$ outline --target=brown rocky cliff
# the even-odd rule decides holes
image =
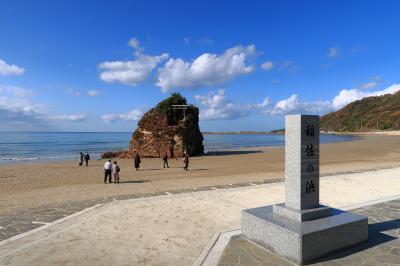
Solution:
[[[188,117],[184,118],[176,123],[171,123],[168,119],[167,114],[153,110],[153,111],[146,113],[143,118],[139,121],[137,130],[133,134],[129,150],[132,153],[137,150],[141,156],[148,157],[162,157],[166,151],[169,157],[179,157],[183,156],[186,150],[190,156],[203,153],[204,148],[202,143],[203,137],[199,129],[198,122],[198,113],[197,116],[197,121],[191,121]]]
[[[172,104],[186,104],[186,99],[179,94],[175,94],[160,103],[154,108],[147,112],[138,123],[138,126],[132,137],[128,151],[103,153],[103,158],[109,157],[132,158],[137,150],[142,157],[162,157],[166,151],[169,157],[179,157],[183,156],[185,151],[191,156],[203,153],[204,149],[203,142],[203,136],[199,128],[199,112],[198,108],[192,105],[187,105],[187,110],[171,110]]]

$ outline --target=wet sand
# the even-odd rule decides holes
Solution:
[[[21,164],[0,166],[0,213],[5,214],[15,212],[29,208],[34,208],[50,204],[62,204],[74,201],[84,201],[92,199],[141,193],[168,191],[189,188],[240,183],[282,179],[284,175],[284,147],[268,147],[264,148],[243,149],[239,151],[232,151],[216,156],[202,156],[190,158],[189,172],[184,171],[182,160],[169,159],[170,169],[162,169],[162,159],[149,159],[143,158],[140,171],[135,171],[132,160],[126,159],[118,159],[121,169],[121,184],[103,184],[103,168],[104,160],[90,161],[90,167],[79,167],[77,161],[72,161],[32,164]],[[321,145],[321,174],[327,174],[392,166],[400,166],[400,136],[378,135],[363,135],[359,140]]]

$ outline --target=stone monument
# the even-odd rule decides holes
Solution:
[[[244,237],[259,244],[268,249],[298,264],[308,263],[339,250],[353,246],[368,239],[368,221],[367,217],[362,216],[320,205],[319,194],[319,116],[311,115],[287,115],[285,123],[285,202],[275,205],[243,210],[241,216],[241,232]]]

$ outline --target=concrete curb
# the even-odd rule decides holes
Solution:
[[[199,256],[194,263],[193,266],[206,266],[217,265],[219,260],[227,246],[232,236],[241,234],[241,229],[236,229],[238,230],[233,230],[221,232],[216,233],[207,244],[205,248],[204,248]]]

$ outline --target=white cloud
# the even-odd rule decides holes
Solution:
[[[328,50],[330,51],[325,55],[330,58],[335,58],[339,56],[340,52],[339,53],[339,48],[337,47],[332,47]]]
[[[267,61],[261,64],[261,68],[266,71],[268,71],[272,69],[274,65],[273,62],[269,61]]]
[[[96,90],[88,90],[87,93],[88,96],[93,97],[98,96],[100,93],[100,91]]]
[[[23,113],[41,114],[43,110],[43,106],[41,105],[31,103],[29,99],[34,94],[32,90],[30,90],[15,86],[10,86],[0,85],[0,108],[6,110],[14,112],[25,112]]]
[[[265,114],[280,115],[293,114],[297,113],[310,114],[323,114],[340,109],[346,105],[357,100],[360,100],[366,97],[375,96],[379,96],[387,94],[393,94],[400,91],[400,84],[394,84],[386,89],[377,91],[366,91],[358,89],[353,89],[349,90],[345,89],[340,91],[333,99],[332,101],[323,100],[309,101],[303,101],[299,99],[298,95],[294,94],[288,98],[283,100],[278,101],[274,106],[271,106],[268,98],[265,99],[264,103],[256,105],[254,106]]]
[[[137,38],[134,37],[130,39],[128,43],[128,45],[135,49],[140,48],[140,44]]]
[[[361,88],[364,89],[371,89],[377,87],[379,83],[375,81],[370,81],[372,82],[368,82],[361,85]]]
[[[212,86],[226,82],[234,78],[239,75],[252,73],[255,67],[248,64],[248,59],[255,54],[256,47],[253,44],[248,46],[237,46],[226,50],[223,54],[219,55],[207,53],[203,54],[191,62],[185,62],[182,58],[175,59],[173,58],[169,59],[163,67],[159,69],[156,85],[161,87],[162,91],[166,92],[174,88],[190,88],[207,87]]]
[[[400,91],[400,84],[394,84],[386,89],[377,91],[367,91],[360,89],[346,89],[342,90],[330,101],[326,100],[302,101],[296,93],[287,98],[277,102],[273,105],[268,97],[261,103],[253,105],[255,109],[256,109],[267,115],[281,115],[301,113],[304,114],[325,114],[332,111],[335,111],[354,101],[364,99],[362,98],[373,96],[379,96],[387,94],[393,94]]]
[[[375,88],[376,87],[381,83],[383,79],[382,78],[380,75],[376,75],[371,77],[371,81],[369,82],[364,83],[358,88],[366,90]]]
[[[60,115],[49,115],[48,107],[42,104],[38,104],[31,102],[34,91],[15,86],[8,86],[0,85],[0,130],[47,130],[55,127],[57,125],[52,122],[59,121],[71,121],[76,122],[83,121],[87,116],[82,114]]]
[[[17,66],[13,64],[11,65],[6,63],[4,60],[0,59],[0,75],[22,75],[25,71],[25,69]]]
[[[27,90],[19,87],[13,86],[8,86],[0,85],[0,128],[3,130],[18,130],[22,129],[27,130],[31,130],[35,129],[39,127],[47,126],[47,122],[46,120],[44,111],[45,107],[40,104],[35,104],[31,102],[30,97],[32,97],[33,93],[31,90]]]
[[[297,114],[295,113],[310,114],[322,114],[332,110],[331,102],[327,101],[311,101],[313,102],[301,101],[298,96],[299,95],[293,94],[289,98],[282,100],[278,101],[275,105],[271,106],[268,98],[266,98],[262,104],[255,105],[256,107],[266,114],[276,115]]]
[[[400,91],[400,84],[394,84],[386,89],[377,91],[370,91],[368,92],[360,89],[344,90],[340,91],[337,96],[334,97],[332,101],[326,100],[320,100],[308,101],[302,100],[296,93],[285,99],[279,100],[274,105],[268,97],[267,97],[260,103],[245,105],[239,103],[235,103],[226,98],[225,90],[220,90],[217,92],[212,92],[204,96],[196,95],[195,98],[200,104],[200,119],[205,120],[234,119],[250,115],[254,110],[269,115],[305,114],[317,114],[322,115],[340,109],[349,103],[366,97],[375,96],[379,96],[387,94],[393,94]]]
[[[122,83],[128,85],[135,86],[146,79],[150,74],[153,69],[160,63],[170,57],[165,53],[158,56],[152,56],[140,54],[136,54],[136,59],[132,61],[107,61],[100,64],[99,67],[101,71],[100,78],[102,80],[109,83]]]
[[[49,118],[52,120],[64,121],[79,122],[84,121],[86,119],[86,115],[84,114],[72,114],[70,115],[60,115],[50,116]]]
[[[143,112],[141,110],[135,109],[131,111],[126,113],[118,113],[120,114],[115,113],[105,114],[101,116],[102,120],[106,123],[113,123],[113,122],[122,120],[123,121],[137,121],[143,116]]]
[[[36,115],[42,115],[43,113],[43,105],[35,104],[31,103],[28,99],[18,97],[14,97],[0,96],[0,109],[1,109],[16,113],[20,113]]]
[[[245,105],[236,104],[226,98],[225,94],[225,90],[222,89],[217,92],[212,92],[205,96],[196,95],[195,98],[201,105],[200,112],[200,119],[205,120],[230,119],[235,119],[246,116],[251,112],[251,106]]]
[[[338,95],[333,98],[332,104],[335,110],[337,110],[354,101],[364,99],[362,98],[373,96],[379,96],[387,94],[393,94],[399,91],[400,89],[400,84],[395,84],[391,86],[384,90],[374,91],[365,91],[357,89],[349,89],[351,90],[345,89],[340,91]]]
[[[269,107],[271,103],[270,99],[267,97],[266,97],[263,102],[255,105],[255,107],[259,109],[263,109]]]
[[[10,86],[0,85],[0,93],[7,94],[11,96],[13,96],[21,98],[28,98],[33,96],[34,94],[32,90],[25,89],[17,86]]]
[[[166,53],[156,56],[145,55],[143,52],[144,48],[140,46],[140,43],[137,38],[131,38],[127,45],[135,49],[135,60],[117,61],[106,61],[98,65],[101,72],[100,75],[100,79],[105,82],[110,83],[120,83],[132,86],[135,86],[146,79],[151,73],[154,68],[160,63],[168,59],[169,55]]]
[[[301,70],[301,66],[295,63],[297,62],[291,60],[287,60],[285,61],[276,63],[275,65],[278,71],[287,71],[291,73],[292,74],[294,74]]]

